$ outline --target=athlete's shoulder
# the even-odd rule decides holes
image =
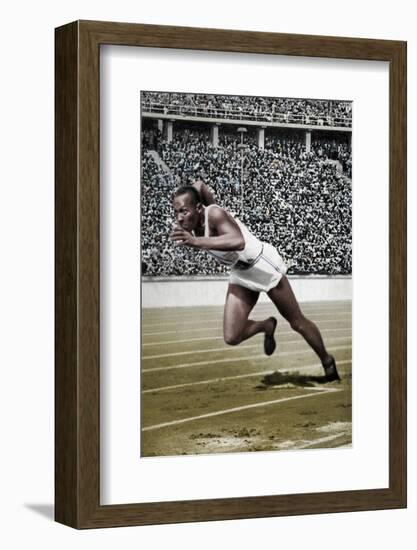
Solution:
[[[223,208],[216,204],[213,204],[206,207],[210,222],[222,221],[228,217],[229,215],[226,210],[223,209]]]

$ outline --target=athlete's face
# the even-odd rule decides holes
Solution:
[[[173,207],[175,212],[176,220],[183,229],[187,231],[191,231],[195,229],[199,223],[201,210],[201,205],[199,204],[195,205],[190,194],[185,192],[183,195],[178,196],[174,198],[173,203]]]

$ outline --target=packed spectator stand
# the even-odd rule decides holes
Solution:
[[[201,177],[213,190],[217,203],[241,219],[258,238],[275,246],[290,267],[289,274],[350,274],[352,261],[351,160],[350,140],[342,133],[313,135],[310,151],[306,151],[305,141],[301,132],[278,128],[267,132],[263,149],[257,145],[256,130],[249,128],[244,137],[244,148],[239,147],[242,137],[234,126],[221,126],[218,147],[213,146],[208,125],[189,121],[176,122],[171,140],[167,140],[151,121],[142,118],[141,201],[141,240],[142,274],[148,276],[217,275],[227,273],[227,269],[204,252],[175,245],[168,239],[174,220],[171,202],[174,188]],[[210,96],[216,99],[215,105],[221,104],[223,96]],[[151,98],[160,103],[168,94]],[[333,107],[343,111],[345,107],[333,101]],[[142,96],[142,102],[150,98]],[[236,102],[230,102],[235,109]]]
[[[194,94],[159,92],[142,92],[142,112],[166,115],[192,116],[213,119],[235,119],[243,121],[250,120],[319,126],[351,128],[352,124],[352,103],[348,101],[338,101],[314,99],[282,98],[218,95]]]

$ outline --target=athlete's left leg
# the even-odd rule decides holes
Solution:
[[[276,326],[276,322],[275,318],[271,317],[262,321],[255,321],[248,318],[259,297],[259,293],[235,284],[229,284],[224,311],[223,325],[224,337],[225,342],[230,345],[236,345],[260,332],[265,333],[265,341],[264,348],[267,355],[272,354],[275,348],[274,332]]]
[[[281,314],[290,324],[292,328],[303,336],[306,341],[316,353],[320,359],[324,367],[331,365],[334,359],[326,350],[321,334],[317,326],[310,320],[305,317],[302,312],[288,280],[286,276],[283,276],[277,286],[268,292],[269,297],[275,305]]]

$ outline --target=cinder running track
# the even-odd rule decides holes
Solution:
[[[303,312],[319,326],[327,348],[336,358],[342,382],[325,383],[319,360],[300,336],[291,330],[287,322],[280,317],[272,304],[258,304],[250,317],[258,320],[274,314],[278,319],[278,345],[273,357],[263,355],[263,335],[258,335],[238,346],[231,347],[224,344],[222,336],[222,306],[186,308],[143,309],[142,314],[141,414],[141,456],[149,456],[283,450],[350,446],[352,441],[351,418],[351,302],[312,302],[301,304]]]

